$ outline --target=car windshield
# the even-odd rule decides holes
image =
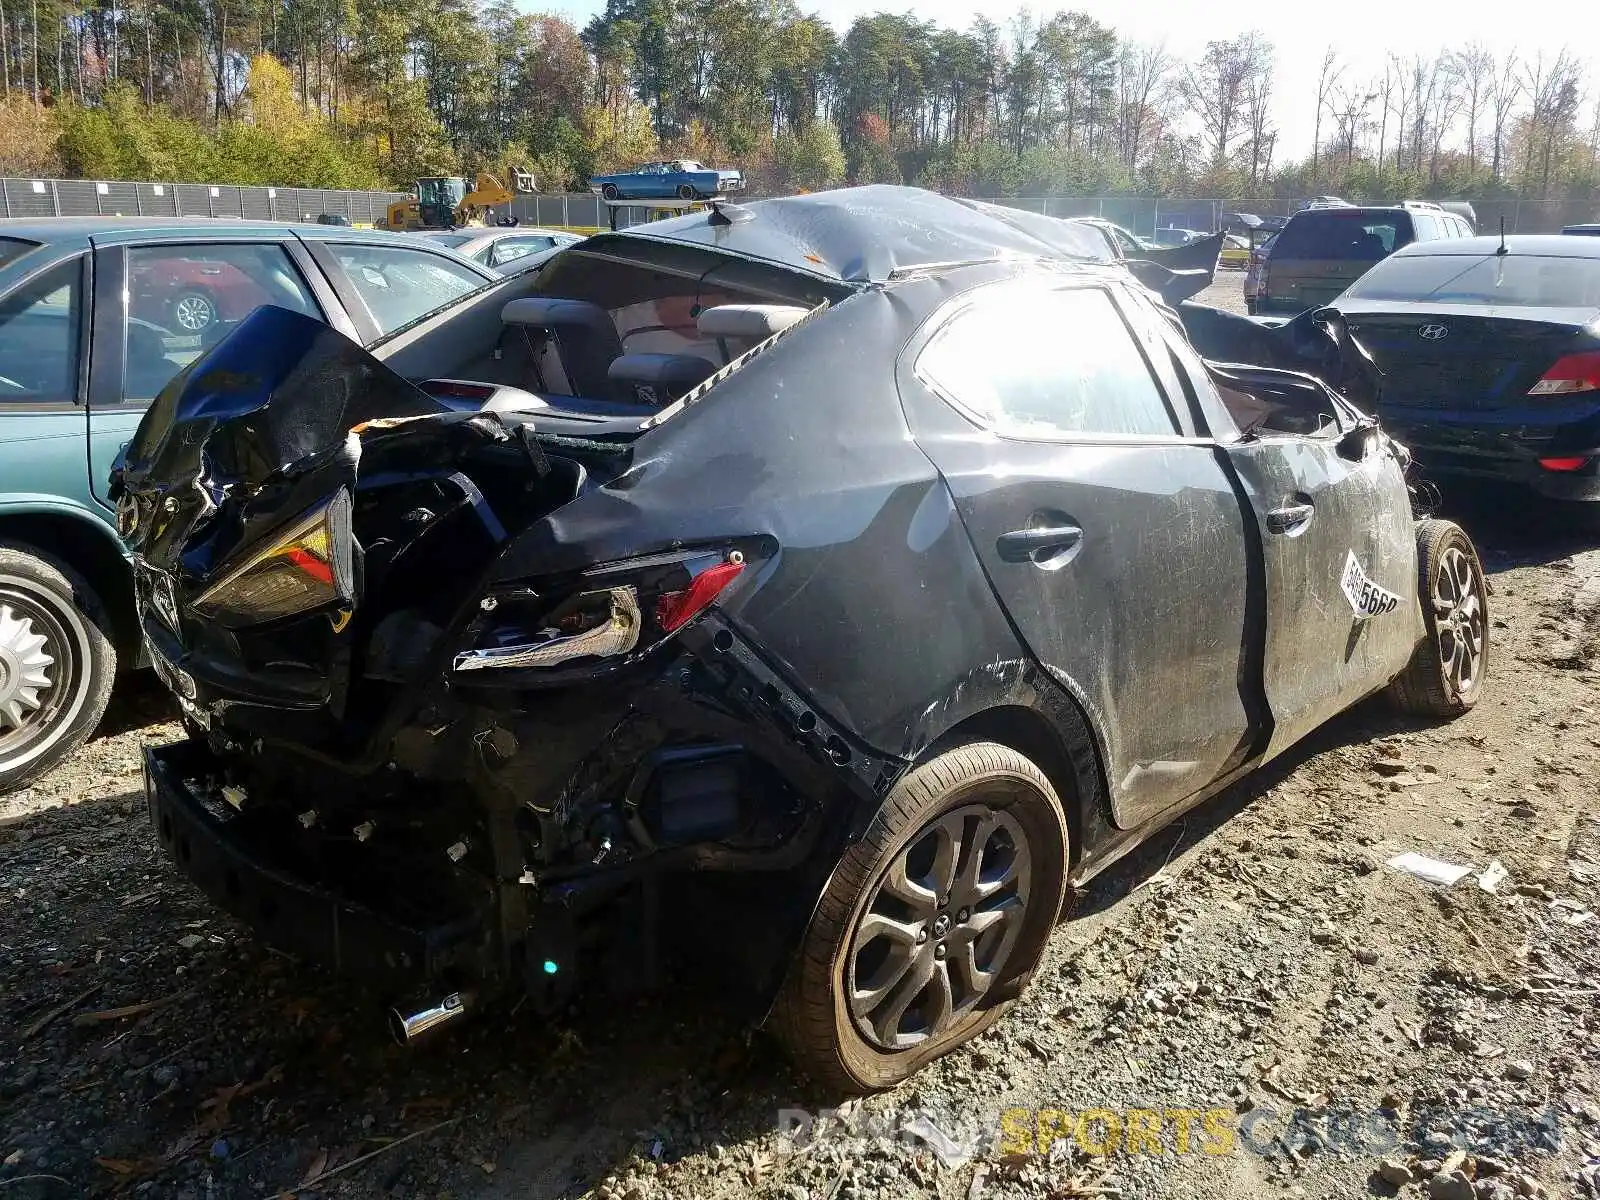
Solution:
[[[0,267],[5,266],[38,247],[39,243],[18,238],[0,237]]]
[[[1274,249],[1274,256],[1285,260],[1300,259],[1378,262],[1409,239],[1402,235],[1401,214],[1377,214],[1355,210],[1321,210],[1311,214],[1296,217],[1282,230]]]
[[[1350,299],[1420,301],[1517,307],[1600,308],[1600,259],[1581,257],[1556,257],[1492,254],[1482,257],[1442,255],[1391,258],[1377,265],[1344,293]]]

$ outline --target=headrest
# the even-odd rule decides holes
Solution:
[[[699,356],[657,353],[635,353],[621,356],[613,360],[608,369],[608,378],[617,382],[683,389],[690,388],[702,382],[717,369],[713,363]]]
[[[706,308],[698,315],[697,324],[701,336],[716,338],[741,338],[762,340],[789,327],[807,315],[808,310],[802,306],[759,304],[728,304]]]
[[[615,328],[607,312],[598,305],[585,301],[551,297],[526,297],[509,301],[501,310],[501,321],[506,324],[552,329],[567,326],[603,327],[615,334]]]
[[[612,385],[625,393],[629,402],[655,408],[668,404],[701,383],[717,369],[706,359],[687,355],[640,353],[620,356],[612,361],[608,369],[608,377]]]

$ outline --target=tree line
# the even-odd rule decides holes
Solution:
[[[1531,55],[1473,44],[1389,61],[1377,77],[1358,76],[1331,47],[1319,72],[1312,153],[1292,160],[1279,145],[1285,107],[1273,45],[1257,30],[1210,42],[1195,62],[1120,37],[1115,29],[1081,12],[1021,13],[1003,24],[981,16],[964,31],[886,11],[858,18],[842,32],[787,0],[613,0],[581,30],[558,16],[525,13],[503,0],[0,0],[0,172],[338,187],[408,186],[420,175],[529,167],[545,191],[581,186],[590,174],[661,156],[694,157],[742,167],[759,190],[825,187],[844,182],[901,181],[972,195],[1349,196],[1600,198],[1600,77],[1574,52]]]

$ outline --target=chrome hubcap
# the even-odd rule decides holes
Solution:
[[[184,329],[192,332],[201,330],[211,323],[212,315],[212,305],[204,297],[194,296],[186,296],[177,301],[174,311],[176,321]]]
[[[1031,880],[1031,862],[1024,828],[1008,811],[974,803],[946,814],[924,828],[890,863],[858,920],[850,945],[845,975],[848,1008],[863,1037],[884,1050],[903,1050],[942,1033],[971,1013],[1002,973],[1024,923]]]
[[[1465,553],[1453,546],[1442,555],[1436,574],[1432,598],[1438,636],[1438,648],[1444,673],[1458,694],[1470,693],[1478,683],[1482,667],[1486,626],[1486,607],[1478,574]]]
[[[52,686],[55,658],[50,654],[48,639],[38,631],[29,615],[0,602],[0,733],[22,728],[44,705]]]

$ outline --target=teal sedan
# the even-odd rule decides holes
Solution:
[[[0,793],[28,784],[83,743],[103,715],[119,666],[141,661],[130,570],[106,495],[110,467],[154,397],[169,380],[262,303],[311,314],[365,345],[503,277],[442,245],[432,246],[398,235],[335,226],[212,219],[53,218],[0,220]]]

